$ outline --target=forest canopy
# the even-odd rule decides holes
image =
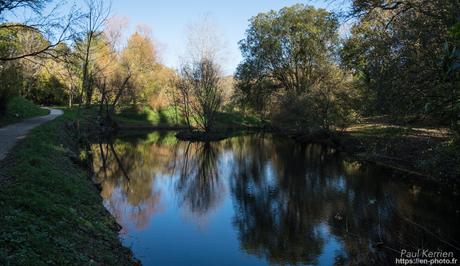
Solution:
[[[160,59],[159,50],[148,29],[140,27],[126,38],[121,38],[127,30],[127,23],[124,19],[111,16],[109,3],[99,0],[86,0],[80,10],[70,9],[52,18],[44,10],[60,7],[56,2],[45,0],[26,1],[10,0],[0,4],[0,110],[4,110],[8,99],[20,95],[39,104],[52,105],[100,105],[112,112],[116,106],[131,106],[137,108],[163,109],[175,106],[185,115],[185,103],[178,100],[187,98],[187,106],[197,105],[190,100],[205,92],[216,94],[212,97],[204,97],[192,120],[204,114],[203,110],[212,107],[212,111],[206,111],[211,118],[223,110],[255,115],[270,123],[273,127],[296,131],[331,130],[343,127],[364,117],[385,116],[398,123],[419,122],[435,126],[447,126],[459,132],[460,104],[459,88],[460,4],[455,0],[422,1],[418,0],[395,1],[349,0],[350,8],[337,13],[305,4],[299,4],[258,14],[251,18],[244,38],[238,43],[244,60],[237,67],[234,80],[220,73],[221,63],[217,54],[208,59],[203,52],[225,54],[224,48],[214,35],[206,36],[214,25],[190,25],[196,36],[190,36],[189,58],[193,60],[174,70],[163,65]],[[217,76],[213,85],[206,89],[194,81],[193,71],[186,75],[187,70],[200,65],[212,65]],[[10,14],[16,10],[28,10],[32,17],[24,21],[10,21]],[[184,96],[183,84],[195,85],[195,97]],[[220,99],[216,104],[207,102],[215,96]],[[349,32],[343,32],[344,25],[350,26]]]
[[[351,7],[345,18],[325,10],[301,4],[279,10],[259,14],[251,19],[245,38],[239,43],[244,60],[238,67],[236,75],[237,83],[237,98],[246,107],[271,119],[282,127],[293,127],[298,130],[315,127],[326,129],[346,123],[361,116],[389,115],[393,120],[402,122],[423,121],[435,125],[446,125],[458,131],[460,111],[459,76],[459,53],[460,4],[457,0],[439,1],[408,0],[404,1],[357,1],[351,1]],[[350,35],[338,34],[340,23],[349,22],[353,20]]]
[[[164,106],[167,97],[163,89],[167,87],[173,74],[172,70],[166,67],[160,62],[156,47],[148,29],[140,27],[125,40],[120,39],[128,25],[119,18],[110,16],[110,5],[104,1],[94,0],[85,1],[79,12],[73,9],[62,15],[66,20],[50,19],[44,10],[48,8],[58,8],[60,4],[53,1],[2,1],[0,9],[0,75],[2,79],[0,90],[0,110],[4,110],[6,104],[13,96],[20,95],[38,104],[51,105],[64,105],[102,103],[114,105],[120,102],[129,105],[149,104],[155,108]],[[19,11],[32,13],[33,17],[21,22],[7,22],[8,13]]]

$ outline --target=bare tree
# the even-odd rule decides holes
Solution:
[[[175,87],[178,93],[177,97],[174,93],[174,98],[176,105],[176,106],[180,111],[185,120],[190,132],[192,129],[192,115],[190,105],[192,91],[191,93],[191,87],[188,83],[186,79],[182,77],[177,77],[175,81]]]
[[[78,67],[78,59],[74,53],[67,49],[62,58],[63,68],[62,78],[67,87],[68,99],[68,105],[70,109],[73,104],[74,100],[79,94],[79,89],[78,83],[79,79],[78,72],[79,74]]]
[[[102,33],[102,29],[108,18],[110,13],[110,5],[106,5],[103,0],[86,0],[85,2],[87,10],[85,14],[85,18],[83,23],[81,26],[83,30],[84,37],[82,46],[78,46],[82,61],[82,90],[85,94],[85,102],[88,107],[91,103],[93,94],[93,86],[91,83],[91,77],[92,75],[90,67],[93,51],[94,42]]]
[[[125,36],[123,34],[129,25],[129,19],[128,17],[120,16],[113,16],[109,18],[108,18],[104,26],[104,30],[103,33],[105,38],[113,47],[115,51],[120,52],[122,49],[124,45],[122,42]]]
[[[97,77],[95,79],[95,86],[98,90],[100,96],[99,101],[99,114],[105,121],[110,123],[112,120],[112,115],[114,111],[116,106],[129,86],[129,82],[132,74],[128,66],[124,66],[122,70],[112,74],[111,77],[104,76],[102,73]]]
[[[216,22],[210,15],[206,15],[190,23],[186,28],[186,51],[181,61],[190,62],[198,62],[204,59],[207,59],[212,61],[219,65],[223,64],[226,60],[226,44],[221,34],[219,34],[219,29]]]
[[[208,132],[213,131],[217,113],[221,107],[223,95],[222,88],[222,76],[219,64],[223,59],[223,43],[220,39],[209,17],[206,17],[200,21],[190,24],[188,28],[187,45],[187,53],[183,58],[184,63],[180,70],[176,84],[176,88],[180,97],[178,97],[180,109],[190,130],[194,124],[201,130]]]
[[[210,133],[214,128],[216,115],[221,106],[222,100],[222,92],[219,68],[214,62],[208,59],[203,59],[200,61],[191,63],[182,67],[179,80],[177,87],[181,95],[181,104],[184,116],[190,129],[192,118],[200,129]]]

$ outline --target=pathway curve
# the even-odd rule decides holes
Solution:
[[[50,110],[50,113],[48,115],[31,118],[15,124],[10,125],[0,128],[0,160],[4,159],[8,153],[18,141],[24,138],[30,130],[40,125],[50,121],[63,114],[62,110],[47,108],[45,108]]]

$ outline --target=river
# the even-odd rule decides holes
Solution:
[[[120,236],[124,244],[132,249],[135,256],[145,265],[306,265],[393,264],[402,249],[414,251],[420,248],[458,253],[460,230],[459,224],[458,195],[451,189],[373,165],[360,162],[321,145],[296,143],[292,140],[267,134],[250,134],[210,143],[176,141],[173,132],[154,132],[140,136],[119,137],[92,145],[96,178],[102,189],[101,193],[106,207],[123,227]]]

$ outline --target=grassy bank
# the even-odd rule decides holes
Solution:
[[[178,112],[173,108],[166,108],[158,110],[154,110],[148,107],[142,107],[137,109],[135,108],[124,108],[116,112],[114,119],[121,128],[157,128],[179,128],[184,127],[185,124],[184,121]]]
[[[114,117],[120,128],[130,128],[134,129],[138,128],[165,129],[180,129],[186,127],[185,120],[175,108],[171,107],[155,110],[148,107],[143,107],[138,109],[132,108],[125,108],[117,112]],[[264,124],[262,120],[255,116],[250,116],[235,112],[221,112],[217,114],[216,123],[216,131],[223,132],[248,128],[255,128],[262,127]]]
[[[217,116],[216,123],[216,127],[221,131],[237,130],[251,128],[262,128],[267,124],[263,120],[256,116],[249,115],[245,115],[241,113],[237,112],[220,112]]]
[[[4,114],[0,114],[0,127],[10,124],[18,122],[25,119],[37,116],[41,116],[49,114],[49,110],[43,109],[37,106],[30,101],[18,96],[11,99],[8,103]]]
[[[2,213],[0,217],[0,265],[132,265],[134,261],[129,250],[123,247],[118,238],[118,225],[104,207],[98,189],[94,186],[82,164],[77,144],[65,126],[76,115],[76,111],[66,111],[64,115],[51,122],[33,130],[25,140],[21,142],[5,160],[0,163],[0,208]]]

